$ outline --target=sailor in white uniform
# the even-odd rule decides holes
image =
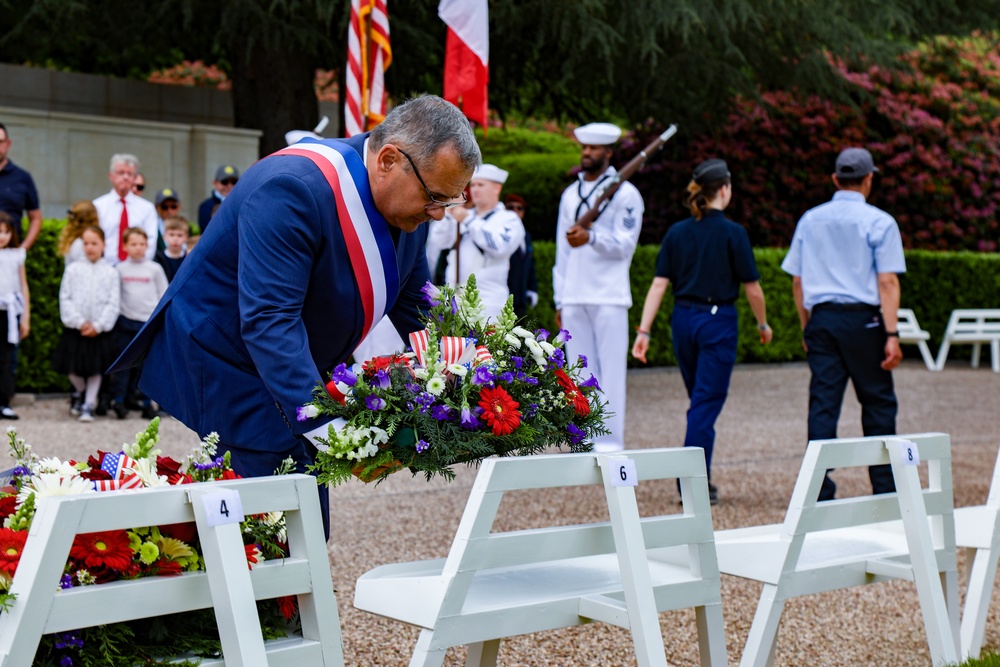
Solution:
[[[566,346],[571,360],[582,354],[587,358],[590,370],[599,381],[613,416],[606,422],[611,434],[596,438],[595,451],[616,451],[624,448],[624,430],[626,406],[626,370],[629,347],[628,310],[632,304],[629,273],[630,264],[639,238],[644,207],[640,193],[630,182],[624,182],[588,230],[576,225],[576,220],[593,206],[617,172],[610,164],[614,145],[622,131],[611,123],[592,123],[578,128],[574,133],[581,146],[581,170],[576,181],[563,192],[559,208],[556,235],[556,257],[553,272],[554,299],[557,311],[557,323],[573,336]]]
[[[474,274],[487,317],[495,318],[500,312],[509,295],[508,278],[510,256],[519,248],[524,239],[525,229],[519,217],[500,202],[500,193],[509,173],[491,164],[484,164],[474,172],[470,186],[471,199],[476,206],[462,222],[450,221],[447,217],[430,228],[428,244],[438,248],[452,248],[447,257],[445,279],[448,285],[465,284],[470,274]]]

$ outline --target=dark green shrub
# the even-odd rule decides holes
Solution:
[[[31,333],[19,346],[17,372],[15,385],[18,391],[37,392],[68,391],[69,385],[66,377],[52,370],[50,360],[62,332],[58,300],[59,288],[65,266],[63,258],[57,255],[56,250],[59,235],[66,221],[49,219],[43,222],[42,230],[34,245],[27,255],[26,270],[31,300]]]
[[[920,325],[930,333],[932,352],[938,347],[952,309],[958,308],[983,308],[1000,307],[1000,253],[942,252],[913,250],[906,252],[907,272],[901,276],[902,306],[914,310]],[[740,321],[738,359],[742,362],[778,362],[804,359],[799,321],[792,294],[791,277],[779,268],[788,250],[764,248],[754,250],[767,303],[768,321],[774,331],[774,339],[768,347],[760,345],[754,317],[747,301],[742,295],[737,303]],[[646,293],[653,278],[659,245],[638,246],[632,261],[630,275],[633,303],[629,316],[631,330],[638,326]],[[554,326],[554,308],[552,299],[551,270],[554,263],[554,243],[541,242],[534,244],[539,283],[540,303],[531,315],[547,328]],[[669,328],[673,299],[669,289],[654,322],[648,359],[651,366],[675,365]],[[903,345],[906,356],[920,357],[915,347]],[[954,352],[955,356],[968,355],[969,347],[960,345]],[[643,365],[630,359],[632,366]]]

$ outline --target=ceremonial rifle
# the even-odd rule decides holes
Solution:
[[[676,125],[671,124],[667,129],[631,160],[609,180],[594,205],[579,217],[576,221],[576,226],[589,230],[594,222],[599,216],[608,202],[615,194],[623,182],[627,180],[644,165],[649,156],[662,147],[677,131]]]

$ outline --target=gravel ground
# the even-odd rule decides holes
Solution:
[[[475,469],[462,469],[453,483],[409,478],[403,472],[376,489],[355,482],[332,491],[333,536],[328,551],[340,608],[347,665],[406,666],[418,633],[412,627],[352,609],[355,580],[365,571],[385,563],[446,556],[475,475]],[[800,466],[806,437],[808,369],[803,363],[739,366],[734,375],[729,400],[718,423],[713,479],[720,489],[720,503],[712,511],[717,529],[781,522]],[[786,605],[780,629],[776,666],[866,665],[892,667],[930,664],[915,588],[904,581],[794,599]],[[900,403],[899,434],[939,431],[952,435],[956,507],[985,503],[1000,435],[1000,376],[984,368],[974,370],[956,362],[940,373],[929,373],[919,362],[907,360],[895,374]],[[129,419],[99,418],[94,424],[81,424],[68,417],[65,397],[26,401],[17,407],[22,419],[14,423],[38,454],[73,458],[132,439],[145,425],[135,412]],[[601,624],[512,638],[502,644],[499,662],[506,667],[554,665],[635,665],[629,632]],[[627,441],[632,449],[682,445],[687,401],[679,374],[674,368],[630,371]],[[607,516],[600,489],[523,492],[506,497],[500,511],[502,530],[593,521]],[[759,585],[723,575],[722,594],[730,663],[737,664],[758,601]],[[699,665],[693,611],[661,614],[661,627],[670,665]],[[672,482],[639,486],[640,511],[645,515],[676,511],[677,494]],[[168,418],[161,428],[163,450],[178,458],[198,443],[195,434]],[[860,408],[849,391],[841,419],[840,436],[860,435]],[[833,475],[844,495],[864,492],[869,482],[860,471]],[[996,588],[984,644],[1000,648],[1000,605]],[[449,651],[445,665],[464,665],[464,649]],[[960,555],[960,577],[965,565]]]

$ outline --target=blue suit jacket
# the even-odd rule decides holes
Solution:
[[[310,401],[314,387],[326,381],[334,365],[347,360],[360,340],[364,322],[362,303],[340,226],[330,185],[313,162],[300,156],[268,156],[249,169],[223,203],[208,230],[185,261],[150,319],[115,364],[116,370],[145,360],[139,387],[171,414],[202,436],[218,431],[221,443],[250,450],[281,452],[302,443],[295,438],[321,424],[322,420],[296,421],[296,408]],[[423,326],[418,317],[423,298],[420,289],[429,278],[425,255],[426,225],[411,233],[393,231],[401,287],[397,298],[388,294],[389,315],[403,337]],[[365,135],[346,141],[361,155]]]

